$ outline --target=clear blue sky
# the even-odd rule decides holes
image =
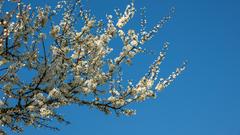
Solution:
[[[150,27],[154,24],[163,16],[168,13],[168,9],[172,6],[176,6],[176,14],[173,20],[166,25],[145,47],[150,50],[159,51],[163,42],[168,40],[171,44],[167,57],[162,65],[161,75],[165,76],[169,73],[174,70],[176,66],[180,65],[183,60],[188,59],[189,62],[187,70],[169,87],[164,91],[158,95],[158,99],[148,101],[144,103],[133,105],[137,110],[137,115],[132,117],[106,115],[94,109],[90,110],[86,107],[78,107],[74,106],[65,108],[63,112],[67,119],[72,122],[70,126],[60,125],[61,131],[55,132],[44,129],[40,129],[26,128],[25,135],[110,135],[147,135],[145,134],[154,135],[240,135],[240,90],[239,86],[240,66],[240,7],[240,0],[146,0],[136,1],[135,3],[138,9],[145,6],[147,9],[148,22]],[[89,6],[98,18],[103,18],[106,13],[114,14],[113,9],[116,7],[123,9],[131,0],[111,0],[90,0]],[[152,63],[156,55],[141,55],[136,58],[133,66],[127,69],[126,73],[130,79],[136,80],[147,71],[147,67]],[[137,21],[130,21],[129,27],[136,25]],[[111,45],[121,46],[120,43]],[[42,0],[42,2],[47,2],[47,0]]]

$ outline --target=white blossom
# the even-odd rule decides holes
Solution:
[[[134,16],[135,10],[133,2],[131,5],[127,5],[127,6],[124,13],[122,17],[120,18],[119,19],[116,25],[120,28],[121,28]]]
[[[131,108],[130,104],[142,102],[150,98],[156,98],[158,93],[169,86],[185,69],[186,64],[178,68],[167,77],[159,79],[160,65],[165,58],[169,43],[165,42],[162,50],[154,62],[149,67],[149,71],[136,81],[125,78],[127,69],[134,63],[134,57],[142,52],[148,52],[146,49],[142,48],[142,44],[151,39],[154,35],[171,17],[171,13],[165,17],[149,31],[145,30],[146,18],[141,21],[141,30],[130,28],[123,28],[133,17],[136,10],[133,2],[127,6],[124,12],[116,11],[118,18],[115,23],[115,17],[111,15],[106,15],[106,21],[97,19],[90,11],[83,8],[83,1],[79,0],[75,1],[70,0],[57,1],[53,9],[49,6],[32,8],[31,3],[26,5],[24,1],[13,3],[4,2],[7,4],[12,4],[12,6],[1,7],[0,1],[0,11],[2,15],[0,22],[0,55],[1,77],[0,82],[2,86],[2,97],[0,101],[0,124],[10,129],[20,132],[23,125],[27,126],[46,127],[54,129],[51,125],[51,121],[67,122],[62,115],[58,111],[61,107],[74,104],[85,105],[99,110],[107,114],[114,112],[119,115],[131,116],[136,114],[135,110]],[[110,45],[116,38],[120,38],[122,45]],[[136,74],[140,74],[138,69],[135,69]],[[130,65],[126,69],[124,64]]]
[[[57,24],[55,27],[54,25],[50,32],[51,36],[53,36],[55,38],[58,36],[56,35],[60,32],[60,28]]]
[[[116,98],[112,96],[111,95],[108,99],[108,101],[113,102],[117,101],[116,100]]]
[[[6,59],[2,59],[1,61],[0,59],[0,66],[5,64],[7,61]]]
[[[129,110],[124,110],[124,112],[123,113],[128,116],[136,115],[136,110],[128,109]]]
[[[54,88],[49,92],[49,95],[47,96],[54,98],[60,98],[61,97],[61,93],[58,89]]]
[[[0,106],[3,106],[4,104],[4,103],[0,98]]]
[[[42,107],[40,110],[40,115],[45,117],[51,115],[52,113],[53,112],[45,107]]]
[[[163,89],[164,89],[164,85],[161,83],[159,83],[157,84],[155,89],[159,90],[159,91]]]
[[[36,107],[34,105],[30,105],[26,107],[28,108],[27,109],[31,111],[34,111]]]

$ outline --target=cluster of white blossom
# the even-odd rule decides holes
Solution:
[[[142,44],[151,39],[156,32],[171,18],[170,15],[164,18],[150,31],[145,31],[145,19],[143,19],[142,28],[140,33],[133,29],[122,29],[133,17],[136,11],[133,3],[127,6],[123,14],[116,10],[118,20],[114,20],[112,15],[106,15],[106,25],[102,25],[103,21],[96,20],[89,10],[83,9],[81,0],[64,0],[58,2],[55,8],[49,6],[32,8],[30,4],[25,4],[21,1],[7,2],[0,1],[0,76],[0,117],[0,124],[5,128],[9,128],[14,131],[22,131],[21,124],[38,127],[44,127],[52,129],[58,129],[48,124],[52,119],[68,123],[56,110],[60,107],[72,104],[84,105],[98,109],[108,114],[114,112],[118,115],[122,114],[129,116],[136,114],[135,110],[127,107],[130,103],[141,102],[149,98],[156,98],[157,92],[162,90],[168,86],[185,68],[185,64],[174,72],[167,78],[158,79],[159,67],[165,57],[169,42],[164,43],[163,48],[158,57],[150,67],[148,72],[134,85],[130,80],[127,86],[122,86],[123,83],[121,67],[124,63],[131,64],[134,57],[138,54],[144,51]],[[108,57],[113,50],[109,45],[110,41],[117,37],[121,38],[123,46],[117,57]],[[13,9],[7,9],[3,4],[12,4]]]
[[[131,3],[131,5],[127,5],[127,6],[124,13],[119,19],[116,25],[117,26],[120,28],[121,28],[128,23],[128,21],[132,18],[133,18],[135,11],[134,3]]]

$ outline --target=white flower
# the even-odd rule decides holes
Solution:
[[[82,92],[85,94],[87,94],[91,92],[91,89],[88,87],[82,87]]]
[[[163,89],[164,89],[164,85],[162,83],[158,83],[156,87],[154,88],[157,89],[159,91]]]
[[[139,45],[138,44],[137,40],[133,40],[132,42],[131,40],[131,45],[135,46]]]
[[[129,110],[124,110],[123,113],[127,116],[137,115],[136,114],[136,110],[128,109]]]
[[[56,37],[58,36],[56,35],[60,32],[60,28],[57,24],[57,26],[53,26],[53,27],[50,32],[51,36]]]
[[[130,51],[128,55],[131,59],[132,58],[136,55],[136,52],[132,51]]]
[[[79,55],[75,50],[71,56],[72,59],[77,59]]]
[[[123,99],[119,99],[117,100],[112,104],[116,107],[120,107],[124,105],[125,104],[125,100]]]
[[[58,89],[54,88],[49,92],[49,97],[56,98],[60,98],[61,97],[61,93]]]
[[[119,96],[120,95],[119,91],[118,91],[115,89],[111,90],[110,89],[110,93],[114,95]]]
[[[83,33],[81,32],[77,32],[75,35],[75,40],[78,41],[80,40],[81,36]],[[84,31],[83,29],[82,31]]]
[[[138,101],[144,101],[146,99],[146,95],[145,94],[142,94],[138,97]]]
[[[42,107],[40,110],[40,115],[43,116],[48,116],[52,114],[52,111],[46,108],[47,107]]]
[[[44,100],[45,98],[43,94],[42,93],[38,93],[34,95],[34,99],[37,100]]]
[[[118,33],[120,37],[123,37],[125,35],[123,31],[124,30],[119,30]]]
[[[156,97],[156,95],[152,90],[148,90],[148,92],[147,90],[145,94],[149,97]]]
[[[0,66],[6,63],[8,61],[6,59],[2,59],[1,61],[0,59]]]
[[[135,35],[135,31],[133,29],[129,29],[128,31],[128,35],[131,36]]]
[[[102,40],[96,40],[95,43],[97,46],[100,46],[104,44]]]
[[[58,9],[62,8],[62,5],[59,4],[55,7]]]
[[[9,34],[10,34],[8,29],[4,29],[3,35],[5,36],[9,36]]]
[[[27,109],[31,111],[35,110],[35,106],[34,105],[30,105],[26,107],[28,108]]]
[[[149,78],[146,82],[147,87],[150,88],[151,88],[154,82],[154,81],[150,79]]]
[[[57,47],[53,46],[51,46],[52,51],[53,55],[57,55],[59,53],[59,49]]]
[[[4,47],[3,46],[3,40],[4,39],[0,38],[0,48]]]
[[[96,88],[97,84],[93,79],[88,79],[90,80],[86,80],[84,83],[84,85],[90,89],[92,89]]]
[[[139,86],[135,89],[136,93],[143,93],[141,92],[146,91],[146,88],[141,86]]]
[[[126,101],[130,103],[131,101],[132,103],[133,99],[127,99]]]
[[[91,28],[94,24],[95,22],[95,20],[89,20],[87,23],[87,27]]]
[[[6,115],[2,117],[2,121],[5,123],[11,123],[12,121],[12,117],[8,115]]]
[[[108,101],[113,102],[115,102],[116,98],[112,96],[111,95],[108,99]]]
[[[173,73],[175,74],[172,74],[172,78],[175,79],[176,79],[177,75],[178,74]]]
[[[128,44],[128,45],[125,46],[126,51],[130,51],[132,48],[132,46]]]
[[[0,98],[0,106],[3,106],[4,104],[4,103]]]
[[[120,19],[119,19],[118,23],[116,25],[120,28],[122,28],[124,25],[124,20],[126,19],[122,18]]]

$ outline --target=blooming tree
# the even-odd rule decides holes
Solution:
[[[0,0],[0,105],[0,125],[13,131],[21,132],[23,129],[21,125],[39,127],[44,127],[52,129],[58,129],[48,123],[52,120],[69,123],[56,110],[61,107],[72,104],[84,105],[95,108],[107,114],[114,112],[118,115],[123,114],[129,116],[135,114],[135,110],[128,108],[129,104],[142,102],[150,98],[155,98],[157,92],[162,90],[168,86],[185,68],[185,64],[178,68],[168,77],[158,79],[159,67],[165,57],[168,46],[168,42],[164,43],[163,48],[159,55],[150,67],[148,72],[135,84],[129,80],[127,85],[123,85],[121,66],[125,64],[129,64],[134,56],[146,51],[140,47],[153,37],[171,17],[172,11],[151,29],[146,31],[146,21],[143,9],[142,11],[141,28],[139,31],[132,29],[122,29],[133,17],[136,11],[133,3],[128,5],[123,13],[116,9],[116,19],[114,20],[112,15],[106,15],[106,21],[96,20],[89,10],[83,8],[81,0],[67,0],[57,2],[56,7],[45,6],[44,8],[40,7],[34,7],[19,0],[6,1]],[[118,36],[122,41],[122,49],[118,56],[114,58],[108,56],[114,50],[109,46],[109,42]],[[5,134],[3,130],[0,130],[0,134]]]

